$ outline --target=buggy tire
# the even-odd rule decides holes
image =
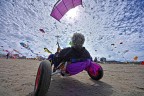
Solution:
[[[34,91],[34,96],[45,96],[45,95],[48,91],[50,85],[51,79],[51,63],[47,60],[45,60],[41,62],[38,69],[36,78],[35,82]]]
[[[98,70],[97,71],[97,75],[93,76],[95,75],[90,74],[90,72],[88,70],[87,72],[90,77],[94,80],[98,81],[99,80],[103,77],[104,71],[103,73],[103,68],[98,64],[95,65],[99,66]]]

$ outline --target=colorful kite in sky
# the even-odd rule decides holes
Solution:
[[[50,51],[46,48],[44,48],[44,51],[49,53],[53,53]]]
[[[43,34],[44,33],[46,32],[42,29],[39,29],[39,32],[40,30]]]
[[[29,49],[29,48],[28,44],[26,44],[22,42],[21,41],[20,45],[28,49]]]
[[[123,44],[123,42],[120,42],[120,44]]]
[[[70,9],[74,8],[79,5],[82,5],[82,0],[60,0],[62,1],[59,0],[54,6],[52,11],[50,15],[57,20],[60,21],[60,20]]]
[[[12,50],[22,55],[23,54],[18,51],[14,49]]]
[[[129,50],[126,50],[122,53],[126,54],[125,53],[129,52]]]
[[[21,41],[20,45],[29,50],[34,54],[37,54],[33,52],[34,51],[30,49],[29,45],[22,42]]]
[[[138,56],[136,56],[133,58],[135,62],[136,61],[138,60]]]
[[[10,52],[7,50],[2,50],[5,52]]]

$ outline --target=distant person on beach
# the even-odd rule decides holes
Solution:
[[[8,59],[10,54],[9,51],[6,56],[6,59]]]
[[[97,62],[97,57],[95,57],[94,62]]]
[[[74,33],[71,39],[72,45],[71,43],[71,47],[68,47],[61,50],[57,50],[56,55],[55,54],[53,61],[54,59],[53,63],[54,61],[54,67],[53,71],[55,71],[58,65],[62,62],[70,62],[72,63],[77,62],[81,62],[87,60],[87,59],[92,60],[92,58],[90,54],[86,49],[87,48],[83,47],[84,41],[85,43],[85,38],[83,34],[79,33]],[[60,49],[59,47],[58,49]]]

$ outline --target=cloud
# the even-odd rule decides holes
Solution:
[[[42,1],[44,0],[36,1],[19,1],[1,0],[0,3],[0,41],[1,49],[12,50],[14,49],[29,57],[37,55],[33,54],[36,53],[43,56],[49,55],[43,51],[44,46],[54,53],[56,51],[57,45],[56,46],[57,38],[54,36],[60,35],[59,42],[62,48],[67,46],[70,41],[70,37],[73,33],[78,32],[82,33],[86,36],[86,41],[84,45],[90,52],[93,57],[105,57],[108,59],[124,61],[127,60],[133,60],[133,56],[139,56],[138,60],[144,60],[144,31],[143,27],[144,23],[144,15],[143,8],[144,0],[133,0],[129,1],[125,0],[121,1],[122,0],[111,0],[111,2],[108,0],[90,0],[92,1],[83,0],[83,7],[78,5],[78,13],[76,17],[70,22],[65,15],[61,20],[61,22],[56,21],[55,19],[50,16],[50,11],[51,13],[52,8],[56,2],[54,0]],[[28,43],[31,49],[34,53],[20,46],[20,42]],[[122,53],[126,50],[130,51],[122,56]],[[45,32],[44,34],[38,30],[42,28]],[[121,45],[120,42],[124,42]],[[110,45],[114,43],[114,46]]]

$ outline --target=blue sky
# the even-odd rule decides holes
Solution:
[[[8,50],[12,52],[13,49],[17,50],[25,56],[30,57],[34,57],[37,55],[46,57],[50,54],[44,52],[43,48],[46,47],[54,53],[56,50],[57,46],[56,44],[57,40],[55,36],[59,35],[59,43],[62,48],[69,46],[70,39],[73,33],[78,32],[85,34],[86,41],[84,45],[89,51],[93,58],[96,57],[105,57],[109,60],[132,61],[135,56],[138,56],[138,61],[144,60],[144,0],[83,0],[83,6],[78,6],[70,11],[60,20],[61,22],[56,21],[50,14],[54,5],[58,0],[0,0],[0,53],[7,54],[2,50]],[[25,48],[20,45],[21,41],[22,42],[29,45],[30,50]],[[46,32],[43,33],[38,29],[42,29]],[[128,52],[124,51],[128,50]]]

